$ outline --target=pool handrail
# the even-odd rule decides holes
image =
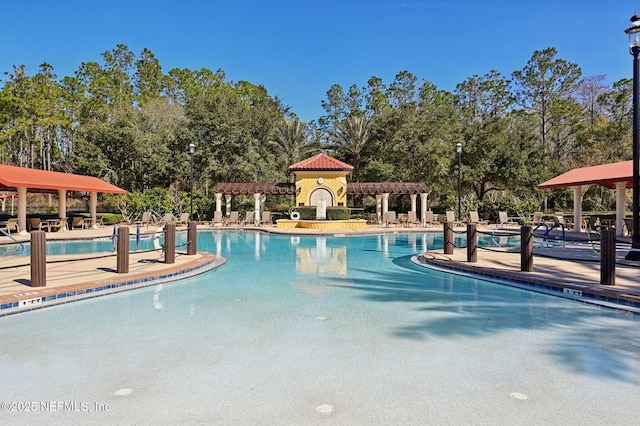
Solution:
[[[21,248],[22,251],[25,251],[24,243],[21,242],[4,230],[0,229],[0,233],[8,237],[15,243],[19,244]]]

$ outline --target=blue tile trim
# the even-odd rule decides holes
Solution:
[[[572,283],[547,284],[541,283],[535,281],[521,280],[510,277],[504,277],[497,274],[493,274],[475,271],[471,269],[457,267],[453,265],[445,265],[440,262],[436,262],[432,263],[427,261],[426,263],[419,262],[415,262],[416,264],[427,267],[434,266],[435,268],[490,281],[497,284],[510,285],[529,290],[582,302],[596,304],[615,309],[627,310],[636,314],[640,314],[640,302],[636,302],[619,296],[605,296],[592,291],[587,287]],[[564,293],[564,288],[569,288],[578,289],[582,292],[582,296],[571,296]]]
[[[19,301],[4,303],[0,306],[0,317],[58,305],[115,293],[115,292],[132,290],[162,283],[169,282],[191,277],[214,269],[226,263],[226,259],[218,257],[222,261],[218,264],[214,262],[205,263],[200,265],[175,272],[154,277],[146,277],[136,280],[132,280],[119,283],[107,284],[100,285],[92,288],[81,289],[41,296],[41,304],[19,308]]]

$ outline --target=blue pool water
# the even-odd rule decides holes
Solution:
[[[176,282],[0,318],[2,344],[0,354],[0,401],[67,403],[54,413],[47,404],[29,412],[0,412],[0,423],[85,424],[98,421],[102,424],[403,424],[635,424],[640,415],[640,335],[639,316],[422,268],[411,263],[410,256],[441,245],[436,233],[396,234],[350,237],[282,236],[251,232],[199,232],[199,249],[222,255],[229,261],[217,270]]]

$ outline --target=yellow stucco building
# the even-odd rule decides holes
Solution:
[[[317,206],[323,202],[329,207],[347,207],[347,175],[353,170],[352,166],[324,154],[318,154],[293,165],[288,169],[295,174],[295,184],[296,206]]]

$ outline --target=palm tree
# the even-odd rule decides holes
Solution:
[[[287,157],[289,166],[296,163],[318,151],[321,147],[317,138],[310,136],[305,123],[301,122],[297,116],[293,116],[283,121],[276,129],[274,140],[273,142],[278,146]]]
[[[358,168],[361,161],[361,155],[364,149],[371,137],[370,128],[370,121],[365,115],[352,115],[337,126],[334,133],[333,141],[337,149],[341,150],[351,157],[351,161],[354,168],[354,176]]]

